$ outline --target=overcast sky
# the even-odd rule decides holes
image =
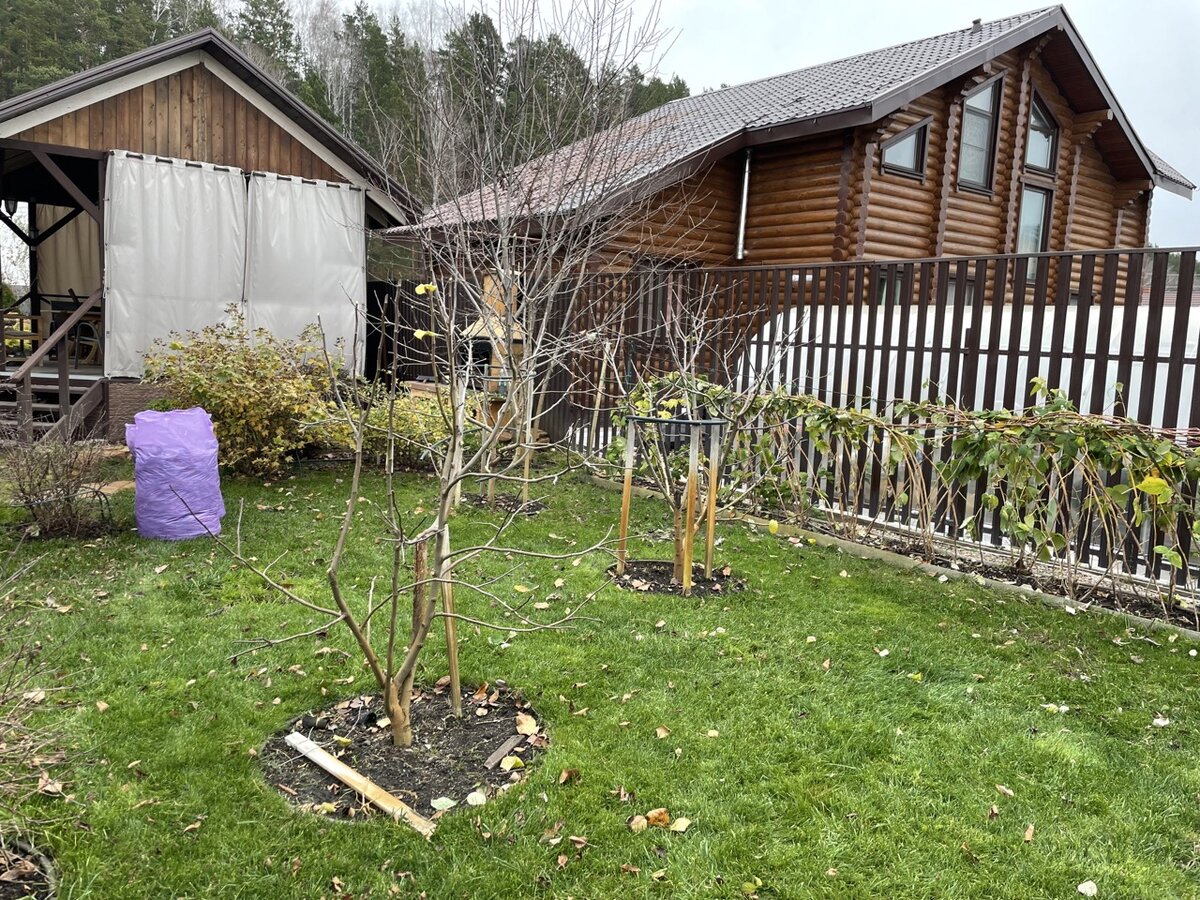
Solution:
[[[676,33],[660,68],[683,76],[693,93],[776,74],[910,40],[970,26],[972,18],[990,20],[1038,8],[1037,1],[1008,0],[921,0],[905,3],[864,0],[797,0],[661,0],[662,24]],[[1194,182],[1200,183],[1200,0],[1078,0],[1065,4],[1068,12],[1142,142]],[[1150,241],[1160,246],[1200,246],[1200,196],[1190,201],[1156,188],[1151,214]]]

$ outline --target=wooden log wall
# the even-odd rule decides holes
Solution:
[[[624,271],[643,257],[709,266],[732,265],[736,251],[736,239],[741,197],[742,165],[740,153],[719,161],[706,171],[659,193],[622,214],[631,218],[630,225],[615,237],[596,257],[595,269],[602,271]]]
[[[200,64],[67,114],[15,135],[18,139],[101,151],[117,149],[302,177],[344,182],[343,177],[208,69]]]
[[[833,258],[834,232],[845,145],[841,132],[803,141],[755,148],[752,163],[746,238],[747,257],[742,264],[770,264],[827,260]]]
[[[927,117],[932,117],[928,136],[926,170],[922,179],[883,170],[882,165],[872,175],[867,201],[866,232],[861,254],[869,258],[902,258],[936,256],[936,229],[929,224],[937,221],[942,190],[941,175],[945,161],[948,111],[944,90],[939,89],[919,99],[892,118],[881,140],[881,144]]]

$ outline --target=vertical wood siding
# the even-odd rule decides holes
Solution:
[[[67,114],[15,135],[19,139],[96,150],[117,149],[275,172],[280,174],[342,182],[346,180],[327,164],[202,65],[197,65]]]

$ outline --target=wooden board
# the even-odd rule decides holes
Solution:
[[[428,839],[436,829],[436,824],[421,815],[397,798],[330,754],[310,739],[297,732],[292,732],[285,739],[287,744],[315,764],[364,797],[377,807],[397,819],[402,819]]]

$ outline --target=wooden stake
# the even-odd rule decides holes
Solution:
[[[698,486],[698,462],[700,442],[700,433],[696,425],[691,425],[690,433],[689,463],[687,481],[686,507],[684,516],[683,551],[683,564],[682,583],[684,596],[690,596],[692,590],[693,574],[692,570],[695,514]]]
[[[463,714],[462,705],[462,695],[459,668],[456,619],[452,584],[447,575],[444,561],[449,554],[450,542],[449,527],[447,524],[439,537],[441,548],[437,570],[440,578],[444,579],[440,585],[443,609],[446,614],[445,620],[448,666],[450,682],[449,687],[452,712],[455,717],[461,718]]]
[[[408,824],[428,839],[436,829],[435,823],[419,814],[400,800],[334,757],[301,733],[294,732],[286,735],[285,742],[293,749],[397,820],[402,819]]]
[[[711,425],[708,453],[709,461],[706,534],[704,571],[706,579],[711,579],[712,575],[715,540],[715,530],[717,507],[717,499],[720,475],[718,459],[720,425]]]
[[[621,577],[625,571],[627,548],[627,539],[632,486],[634,456],[635,424],[631,421],[627,423],[624,468],[624,477],[617,551],[616,574]]]

